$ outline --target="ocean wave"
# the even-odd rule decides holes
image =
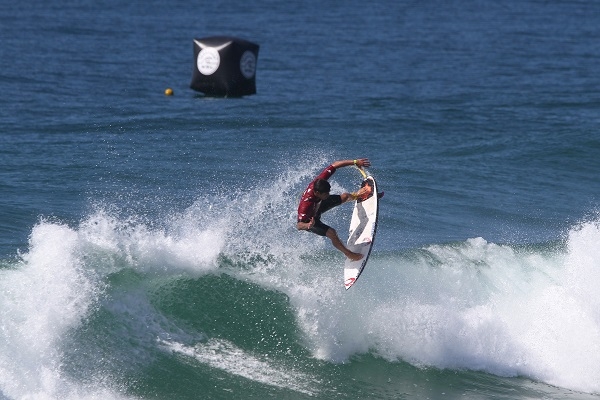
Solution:
[[[326,363],[345,363],[361,354],[371,354],[388,362],[407,362],[418,367],[481,371],[504,377],[523,376],[552,385],[592,393],[600,393],[600,331],[599,260],[600,222],[591,219],[569,229],[562,241],[538,246],[495,244],[481,238],[396,251],[374,251],[360,282],[347,292],[343,289],[342,256],[317,237],[295,239],[299,233],[281,223],[294,217],[283,214],[271,220],[252,219],[252,225],[231,209],[220,208],[219,215],[202,215],[200,202],[179,215],[171,216],[160,228],[98,210],[75,227],[43,219],[31,231],[28,250],[0,272],[3,344],[0,353],[0,389],[9,398],[36,396],[43,398],[120,398],[131,383],[118,375],[133,376],[170,353],[184,354],[200,363],[246,379],[305,394],[318,393],[320,385],[312,377],[306,355]],[[78,378],[77,367],[91,354],[102,360],[89,363],[86,379]],[[258,209],[277,207],[288,196],[283,195],[279,199],[259,201]],[[289,377],[296,378],[296,386],[286,383]]]

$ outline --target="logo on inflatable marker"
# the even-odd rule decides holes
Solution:
[[[220,56],[218,50],[214,48],[208,47],[204,47],[199,53],[197,59],[197,65],[198,71],[204,75],[211,75],[216,72],[219,67],[220,63]]]
[[[250,79],[254,76],[256,68],[256,58],[253,52],[249,51],[245,51],[242,55],[240,62],[240,69],[242,74],[246,79]]]

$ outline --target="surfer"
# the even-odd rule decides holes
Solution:
[[[297,229],[309,231],[318,235],[328,237],[331,241],[334,247],[341,251],[346,257],[354,261],[360,260],[363,256],[362,254],[353,252],[346,248],[339,238],[335,229],[321,222],[320,218],[323,213],[333,208],[350,200],[354,200],[367,193],[370,189],[368,186],[362,187],[359,191],[352,193],[345,192],[340,195],[330,194],[330,190],[331,186],[328,180],[338,168],[349,166],[366,167],[371,166],[370,161],[366,158],[350,160],[339,160],[334,162],[322,171],[308,186],[303,194],[298,207]]]

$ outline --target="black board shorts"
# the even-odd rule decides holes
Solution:
[[[342,204],[341,195],[331,195],[326,199],[321,201],[321,203],[314,218],[315,222],[312,228],[309,229],[309,231],[318,235],[322,236],[326,236],[327,231],[331,227],[321,222],[320,218],[323,213],[338,205]]]

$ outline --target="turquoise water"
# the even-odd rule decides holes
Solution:
[[[586,2],[390,2],[364,6],[357,2],[319,4],[150,2],[140,6],[114,0],[99,4],[81,1],[58,5],[23,3],[0,6],[1,59],[0,146],[0,397],[11,399],[173,398],[464,399],[597,398],[600,393],[599,205],[597,108],[600,103],[598,5]],[[295,230],[296,201],[312,177],[334,159],[370,157],[371,171],[386,194],[381,203],[377,237],[367,269],[352,290],[343,290],[343,258],[325,239]],[[192,38],[225,34],[260,43],[256,95],[234,99],[206,98],[188,88],[194,63]],[[347,167],[332,177],[333,191],[355,190],[361,175]],[[345,205],[326,214],[326,221],[345,238],[352,208]],[[169,86],[176,95],[163,96]]]

